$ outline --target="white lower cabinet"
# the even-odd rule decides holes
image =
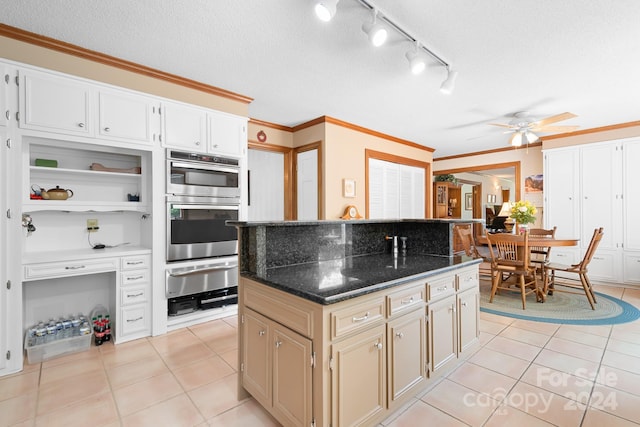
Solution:
[[[242,324],[239,335],[239,358],[242,374],[239,380],[239,398],[250,392],[281,424],[300,426],[367,426],[379,423],[428,386],[431,378],[453,368],[476,347],[479,341],[479,304],[478,269],[476,265],[328,305],[321,305],[241,277],[239,293],[239,311]],[[280,401],[285,402],[289,413],[311,415],[305,423],[300,416],[290,417],[276,403]],[[288,383],[289,399],[278,398],[282,385]],[[281,351],[290,347],[289,356],[283,359]]]
[[[625,283],[640,284],[640,252],[626,252],[624,256],[623,263],[623,275]]]
[[[151,292],[150,279],[151,275],[150,260],[150,255],[127,256],[120,259],[120,284],[117,288],[117,305],[118,314],[115,325],[116,331],[116,344],[151,335]]]
[[[241,325],[243,333],[242,347],[246,350],[242,353],[241,373],[243,385],[261,404],[271,410],[274,415],[286,425],[300,426],[311,425],[312,421],[312,345],[310,340],[250,309],[246,309],[243,314]]]

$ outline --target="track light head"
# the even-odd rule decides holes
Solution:
[[[455,87],[455,83],[457,76],[458,72],[453,70],[449,68],[447,68],[447,77],[440,87],[440,91],[445,94],[451,94],[453,91]]]
[[[388,33],[387,29],[381,24],[377,22],[377,10],[373,8],[373,18],[372,22],[367,23],[363,24],[362,29],[368,36],[369,39],[373,46],[378,47],[383,45],[387,39]]]
[[[406,53],[406,57],[409,62],[411,71],[415,76],[423,72],[426,68],[426,63],[424,59],[420,56],[418,52],[419,46],[418,42],[416,42],[416,46],[414,50],[410,50]]]
[[[337,4],[340,0],[322,0],[317,2],[314,9],[317,17],[323,22],[327,22],[331,20],[335,16]]]

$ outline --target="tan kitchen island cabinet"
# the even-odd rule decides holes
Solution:
[[[454,277],[448,276],[442,276],[435,278],[427,283],[429,298],[427,310],[428,315],[429,333],[430,375],[437,376],[443,371],[447,371],[450,366],[456,364],[459,359],[467,356],[467,352],[479,343],[479,280],[477,271],[463,270]]]
[[[311,425],[312,407],[311,371],[313,362],[311,348],[311,341],[250,309],[246,309],[242,323],[244,350],[241,369],[243,385],[263,406],[271,409],[278,419],[287,425]]]
[[[439,374],[447,368],[453,369],[478,341],[477,311],[478,267],[474,264],[406,282],[330,304],[321,304],[245,277],[240,278],[239,303],[239,358],[242,374],[239,378],[239,398],[252,394],[280,423],[289,426],[330,426],[334,427],[375,425],[427,388],[434,370]],[[279,329],[298,349],[289,351],[285,364],[279,364],[273,359],[286,344],[277,347]],[[431,307],[453,305],[448,321],[440,323],[440,316],[430,318],[428,297],[436,300]],[[296,416],[286,416],[276,405],[276,392],[284,383],[288,389],[290,399],[282,399],[288,406],[285,411]],[[303,342],[309,342],[309,353],[302,349]],[[277,373],[285,365],[286,373]]]

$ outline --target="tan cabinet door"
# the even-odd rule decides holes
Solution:
[[[456,297],[453,295],[440,301],[428,304],[429,322],[429,351],[431,364],[430,369],[434,373],[457,358],[457,334]]]
[[[271,356],[272,352],[269,343],[270,330],[269,325],[269,320],[255,312],[246,309],[244,314],[243,331],[243,339],[244,351],[243,355],[242,380],[244,388],[257,399],[270,406],[272,393],[271,376]]]
[[[369,419],[385,410],[386,376],[385,325],[381,325],[362,332],[357,335],[335,344],[332,347],[333,372],[332,379],[332,425],[344,427],[344,426],[367,425]]]
[[[473,288],[458,294],[459,336],[459,355],[462,356],[468,348],[475,345],[479,338],[479,293],[477,288]]]
[[[273,332],[273,408],[293,425],[309,426],[312,422],[312,345],[310,340],[286,328],[274,323]]]
[[[426,362],[426,346],[425,319],[423,306],[412,312],[392,321],[387,324],[387,337],[388,345],[387,349],[389,370],[388,384],[390,404],[410,389],[415,385],[424,380],[426,376],[425,368]]]

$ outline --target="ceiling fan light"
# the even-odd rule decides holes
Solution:
[[[406,57],[409,62],[411,71],[415,76],[423,72],[426,68],[426,63],[424,59],[420,57],[417,51],[411,50],[406,53]]]
[[[515,132],[511,139],[511,145],[515,147],[519,147],[522,146],[523,134],[519,131],[517,132]]]
[[[525,134],[526,140],[527,138],[528,143],[532,143],[538,140],[538,136],[532,132],[530,131],[526,131]]]
[[[441,93],[446,94],[451,94],[453,91],[455,87],[455,83],[458,73],[459,72],[448,69],[447,77],[446,79],[442,84],[440,88]]]
[[[369,39],[373,46],[378,47],[383,45],[387,39],[388,33],[387,29],[381,24],[377,22],[377,11],[375,8],[373,11],[373,18],[372,22],[367,23],[363,24],[362,29],[368,36]]]
[[[340,0],[323,0],[317,2],[314,9],[317,17],[323,22],[327,22],[331,20],[335,16],[337,4]]]

